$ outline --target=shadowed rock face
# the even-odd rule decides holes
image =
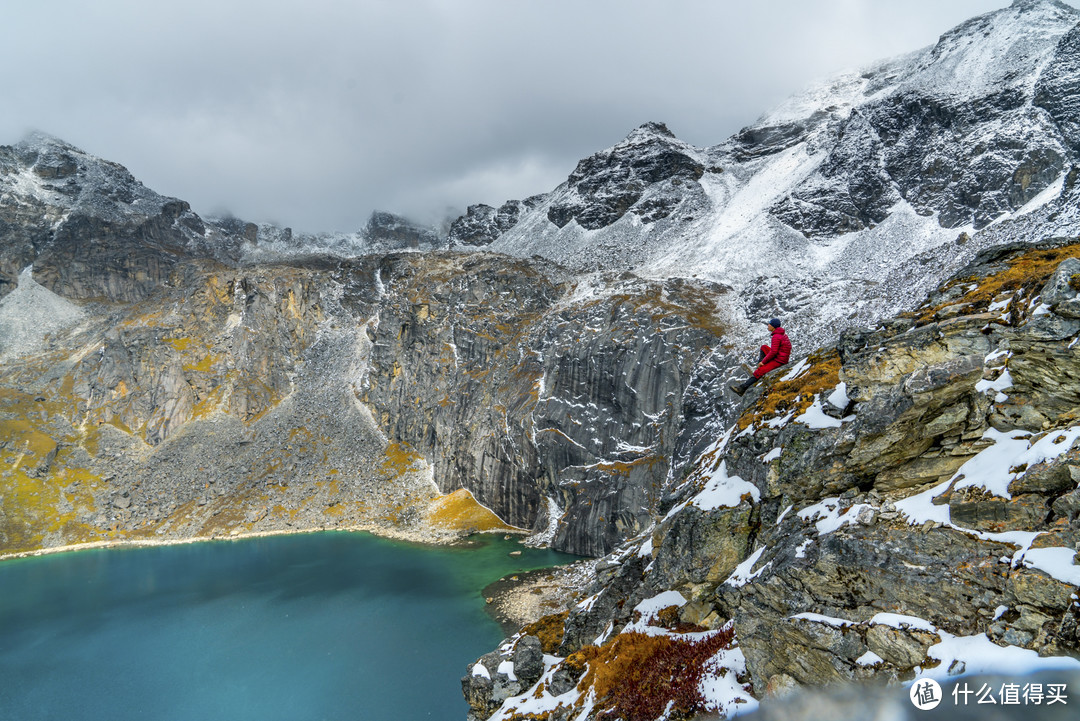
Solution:
[[[509,522],[524,527],[547,523],[542,508],[553,504],[562,512],[553,546],[575,553],[600,556],[620,540],[643,529],[667,472],[667,458],[678,434],[682,396],[697,354],[717,341],[722,330],[714,316],[721,288],[683,282],[659,283],[612,277],[595,289],[595,298],[572,302],[573,284],[555,266],[488,255],[433,255],[424,257],[390,256],[380,264],[380,281],[387,290],[371,329],[373,348],[361,399],[372,407],[388,435],[409,443],[434,463],[436,481],[445,493],[464,486]]]
[[[60,295],[73,299],[100,298],[117,302],[135,302],[146,297],[166,281],[180,258],[186,254],[181,235],[172,228],[177,219],[175,210],[187,211],[187,203],[162,210],[162,215],[148,219],[140,225],[121,225],[105,222],[98,218],[83,216],[69,217],[53,235],[49,244],[35,259],[35,280]]]
[[[438,248],[440,244],[438,234],[434,228],[423,227],[404,218],[390,213],[377,211],[372,213],[367,224],[360,234],[371,251],[387,251],[409,249],[420,249],[429,250]]]
[[[0,146],[0,238],[0,292],[13,287],[12,274],[33,263],[36,281],[55,292],[71,299],[97,298],[117,302],[133,302],[145,298],[166,281],[177,264],[207,232],[206,227],[185,201],[161,196],[140,184],[123,166],[96,158],[56,139],[38,134],[15,146]]]
[[[946,100],[909,93],[898,94],[858,108],[841,125],[828,157],[817,172],[772,209],[777,217],[810,237],[827,237],[872,227],[886,219],[901,198],[923,216],[937,213],[940,225],[951,228],[971,224],[977,229],[1024,205],[1061,176],[1072,160],[1060,141],[1061,131],[1076,124],[1075,108],[1059,99],[1071,80],[1060,77],[1048,79],[1047,98],[1058,116],[1052,124],[1043,116],[1028,118],[1028,96],[1012,89],[971,102],[952,104]],[[1072,54],[1059,59],[1063,65],[1076,63]],[[1014,128],[1008,133],[992,130],[1004,126]],[[973,141],[973,135],[987,136],[989,140]]]
[[[509,200],[497,209],[484,204],[478,204],[469,206],[465,215],[458,218],[451,224],[448,236],[449,247],[462,246],[485,246],[497,239],[499,235],[515,225],[523,213],[535,207],[542,201],[543,197],[538,195],[522,200]]]
[[[1076,27],[1062,33],[1078,19],[1073,8],[1055,3],[1029,3],[973,19],[944,34],[933,48],[906,64],[872,70],[861,76],[867,81],[864,96],[846,117],[836,117],[830,127],[811,118],[784,131],[768,127],[745,131],[740,138],[742,145],[783,148],[799,139],[797,128],[824,129],[818,139],[829,151],[819,170],[772,208],[776,217],[814,239],[871,228],[889,216],[898,200],[906,201],[921,215],[937,214],[940,225],[949,229],[970,224],[977,229],[1023,206],[1058,179],[1075,161],[1077,116],[1076,95],[1078,48]],[[957,78],[975,74],[970,92],[949,92],[938,87],[947,67]],[[1042,53],[1049,61],[1036,73],[1037,64],[1023,61]],[[983,43],[998,49],[999,57],[979,56]],[[1046,112],[1031,112],[1032,104]]]
[[[677,140],[664,123],[647,123],[634,131],[621,143],[607,150],[580,161],[567,180],[568,196],[548,209],[548,220],[561,228],[574,219],[586,230],[595,230],[612,224],[637,203],[648,186],[666,181],[698,181],[706,170],[695,158],[686,144]],[[641,210],[653,220],[665,217],[671,211],[655,207]]]
[[[1060,129],[1074,152],[1080,151],[1080,23],[1060,40],[1054,58],[1043,70],[1035,87],[1034,104],[1046,110]]]

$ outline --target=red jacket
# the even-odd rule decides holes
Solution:
[[[792,347],[790,342],[783,328],[778,328],[773,331],[770,349],[761,362],[762,365],[774,360],[780,364],[786,364],[789,360]]]

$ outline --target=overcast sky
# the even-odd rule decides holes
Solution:
[[[53,134],[93,154],[121,163],[157,192],[188,200],[201,215],[229,212],[245,219],[271,221],[309,231],[358,229],[375,208],[429,221],[474,202],[493,204],[549,190],[565,179],[579,159],[615,143],[644,121],[663,120],[678,137],[697,146],[717,144],[811,81],[931,44],[943,31],[972,16],[1005,6],[1009,0],[571,0],[302,0],[195,0],[161,3],[144,0],[5,0],[0,45],[3,85],[0,144],[16,143],[32,128]]]

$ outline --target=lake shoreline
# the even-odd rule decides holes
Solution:
[[[583,559],[567,565],[544,568],[517,574],[509,574],[483,588],[487,614],[497,623],[508,637],[516,633],[523,627],[536,622],[545,616],[571,610],[584,596],[586,587],[592,580],[597,559]]]
[[[367,533],[374,536],[391,540],[430,546],[452,546],[467,538],[467,534],[425,533],[412,532],[372,525],[358,525],[346,527],[339,526],[290,529],[276,529],[257,531],[243,531],[234,534],[162,539],[134,538],[109,539],[0,554],[0,562],[10,560],[98,549],[117,548],[159,547],[216,541],[236,541],[256,538],[329,532]],[[524,529],[516,530],[499,529],[498,531],[481,531],[478,535],[513,535],[526,536],[530,533]]]

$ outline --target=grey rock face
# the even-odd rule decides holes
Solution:
[[[849,117],[836,144],[816,176],[779,203],[772,212],[784,222],[811,237],[831,236],[872,227],[888,218],[890,209],[900,198],[900,193],[885,168],[885,148],[876,130],[863,114],[856,110]]]
[[[1080,151],[1080,23],[1060,39],[1052,61],[1042,70],[1035,87],[1034,104],[1046,110],[1060,129],[1063,135],[1074,152]]]
[[[1060,305],[1075,299],[1080,291],[1080,260],[1073,258],[1068,258],[1062,262],[1041,291],[1040,298],[1043,303],[1049,306],[1055,312],[1060,314]]]
[[[945,33],[932,49],[906,66],[891,67],[877,77],[868,73],[867,99],[820,138],[831,149],[821,168],[772,209],[776,216],[811,237],[830,236],[871,227],[889,215],[893,204],[902,198],[923,216],[938,213],[939,224],[948,228],[971,224],[978,228],[1022,206],[1060,177],[1075,160],[1077,117],[1075,86],[1080,55],[1073,9],[1060,4],[1034,2],[975,18]],[[952,65],[987,38],[999,48],[1000,58],[982,64],[977,72],[1001,74],[997,82],[987,85],[983,77],[970,84],[976,89],[966,98],[939,88],[947,73],[960,74]],[[1039,53],[1050,60],[1037,77],[1024,78],[1025,61]],[[1032,102],[1048,114],[1027,111]]]
[[[360,235],[367,244],[370,251],[381,252],[408,249],[421,249],[430,250],[440,247],[440,239],[436,229],[418,225],[400,216],[381,211],[374,211]]]
[[[513,654],[514,673],[522,682],[527,687],[538,681],[544,670],[543,654],[540,639],[534,636],[524,636],[518,643]]]
[[[463,487],[514,525],[533,528],[544,497],[563,510],[553,547],[585,555],[602,555],[622,539],[641,531],[650,521],[649,510],[667,472],[666,455],[677,437],[681,397],[698,353],[717,340],[722,329],[714,315],[722,289],[686,282],[658,283],[611,277],[596,287],[594,298],[579,302],[568,301],[574,290],[554,267],[483,254],[387,257],[379,272],[387,293],[380,307],[369,372],[364,380],[362,399],[372,407],[388,435],[408,443],[434,463],[436,481],[445,493]]]
[[[516,225],[523,213],[534,208],[542,201],[544,196],[539,195],[521,200],[509,200],[497,209],[484,204],[469,205],[466,214],[458,218],[451,224],[448,235],[448,243],[451,248],[457,246],[485,246],[493,242],[503,233]]]
[[[0,252],[0,272],[7,277],[33,262],[37,281],[61,295],[75,299],[104,298],[111,301],[132,302],[146,297],[166,280],[180,257],[185,256],[207,229],[184,201],[163,197],[144,187],[122,166],[93,157],[61,141],[36,134],[18,145],[0,147],[0,196],[0,231],[6,240]]]
[[[1041,139],[1019,148],[1007,137],[994,138],[989,144],[974,143],[955,132],[957,128],[974,127],[983,122],[1030,124],[1022,115],[1026,99],[1018,94],[1007,91],[965,107],[949,108],[927,98],[898,97],[883,106],[867,109],[872,121],[891,147],[885,157],[885,168],[897,184],[903,197],[922,213],[941,212],[940,222],[943,227],[956,227],[971,222],[979,229],[1004,213],[1017,209],[1044,189],[1061,174],[1066,162],[1066,156],[1049,128],[1039,128],[1040,120],[1036,119],[1031,132]]]
[[[610,225],[620,218],[637,203],[648,186],[666,181],[675,184],[697,181],[706,170],[687,145],[680,143],[663,123],[648,123],[635,130],[621,143],[608,150],[582,160],[566,182],[571,194],[550,207],[547,214],[549,220],[561,228],[574,219],[584,229],[595,230]],[[673,197],[669,202],[655,201],[650,206],[636,209],[643,222],[653,222],[670,214],[678,199]]]

